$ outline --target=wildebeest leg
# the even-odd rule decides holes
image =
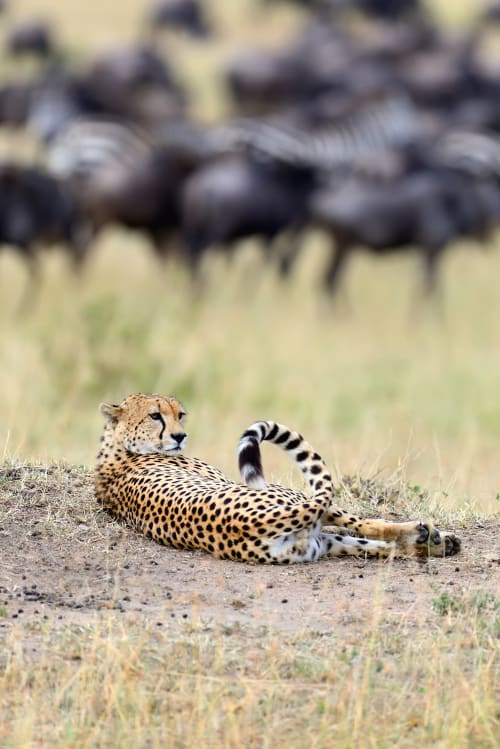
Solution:
[[[202,262],[208,250],[208,244],[198,232],[192,230],[184,234],[181,250],[181,255],[187,268],[190,277],[192,297],[195,299],[203,292],[204,286],[204,282],[202,268]]]
[[[172,230],[155,230],[151,231],[150,236],[155,257],[163,265],[168,260],[175,257],[184,259],[183,253],[181,252],[179,239]]]
[[[89,250],[97,235],[97,229],[92,223],[90,223],[80,226],[75,230],[68,248],[70,253],[71,267],[75,276],[79,278],[82,274],[83,268],[88,256]]]
[[[338,239],[334,239],[332,247],[332,256],[324,277],[323,283],[325,291],[332,295],[336,293],[338,288],[342,273],[345,267],[348,255],[349,249],[348,245]]]
[[[424,270],[423,289],[425,297],[436,297],[438,290],[438,265],[442,251],[442,247],[434,247],[427,250],[424,256]]]
[[[302,248],[302,229],[295,228],[279,236],[276,242],[275,251],[278,263],[278,271],[280,279],[284,280],[289,278],[292,271],[296,263],[299,254]]]
[[[19,301],[17,310],[19,315],[26,315],[32,310],[35,302],[39,294],[41,277],[39,260],[37,252],[32,248],[23,248],[23,255],[26,261],[27,265],[28,276],[26,280],[23,292]]]
[[[413,297],[413,302],[410,308],[410,322],[414,322],[415,316],[421,314],[423,306],[429,311],[441,318],[444,316],[443,297],[442,291],[440,287],[438,275],[438,265],[444,248],[441,246],[435,246],[425,248],[422,254],[423,266],[423,273],[422,282],[414,288]],[[423,302],[433,302],[430,306],[427,304],[423,305]]]
[[[335,307],[336,314],[349,315],[351,309],[346,289],[342,287],[339,288],[342,275],[345,269],[349,253],[351,249],[350,245],[341,241],[332,235],[331,238],[331,257],[323,279],[323,293],[320,299],[320,314],[329,314]]]

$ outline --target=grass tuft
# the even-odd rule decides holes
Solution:
[[[7,640],[0,676],[3,718],[0,730],[2,746],[79,746],[173,746],[238,747],[285,746],[350,747],[362,745],[412,747],[418,742],[442,747],[495,747],[495,687],[499,674],[493,658],[493,635],[489,627],[479,627],[480,611],[456,612],[452,631],[446,625],[431,632],[424,642],[412,643],[409,631],[385,632],[382,625],[361,641],[342,644],[333,634],[316,638],[311,633],[284,639],[271,633],[240,632],[238,638],[227,632],[196,629],[179,638],[144,621],[125,629],[117,621],[109,620],[92,629],[79,628],[62,633],[46,631],[36,661],[24,655],[17,631]]]

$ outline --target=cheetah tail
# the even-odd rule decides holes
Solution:
[[[238,453],[239,467],[241,475],[246,484],[252,488],[266,488],[261,459],[260,443],[266,440],[279,446],[289,454],[304,475],[314,495],[326,491],[331,498],[333,494],[333,488],[331,476],[322,458],[299,433],[291,431],[287,427],[272,421],[259,421],[251,425],[243,434],[239,442]]]

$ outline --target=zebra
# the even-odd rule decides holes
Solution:
[[[416,109],[409,98],[403,95],[389,96],[378,103],[369,105],[338,122],[333,122],[330,127],[312,132],[289,125],[261,119],[243,118],[215,127],[206,134],[207,150],[213,154],[233,150],[249,151],[273,160],[295,166],[330,172],[348,166],[352,166],[371,154],[404,147],[414,142],[421,136]]]
[[[176,239],[181,227],[181,198],[184,182],[198,161],[199,153],[185,154],[189,144],[188,132],[183,134],[183,128],[171,126],[170,141],[164,133],[154,134],[137,127],[111,120],[82,118],[72,121],[48,144],[46,157],[49,171],[67,184],[74,190],[96,233],[108,224],[115,224],[144,232],[151,242],[153,249],[160,260],[177,251]],[[196,143],[200,140],[193,135],[192,140]]]
[[[369,105],[327,128],[313,132],[298,127],[262,119],[243,118],[205,128],[189,122],[167,123],[154,134],[114,121],[83,118],[73,120],[53,139],[48,148],[48,169],[59,176],[83,181],[113,175],[121,177],[131,175],[160,149],[182,150],[200,161],[236,151],[242,151],[299,168],[330,172],[357,164],[371,154],[404,147],[418,139],[420,131],[415,109],[408,97],[400,95],[385,98],[380,102]]]
[[[441,165],[460,170],[475,177],[484,178],[500,178],[500,135],[487,131],[477,131],[455,128],[447,131],[438,137],[433,145],[434,155]]]
[[[147,133],[137,127],[110,120],[91,118],[74,118],[53,139],[47,146],[47,165],[50,172],[63,179],[85,183],[107,177],[122,178],[132,177],[135,171],[150,159],[154,152],[154,142]]]

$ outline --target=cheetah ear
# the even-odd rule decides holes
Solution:
[[[118,405],[111,404],[105,403],[101,403],[99,409],[101,413],[105,418],[105,419],[113,422],[117,421],[122,412],[122,408]]]

